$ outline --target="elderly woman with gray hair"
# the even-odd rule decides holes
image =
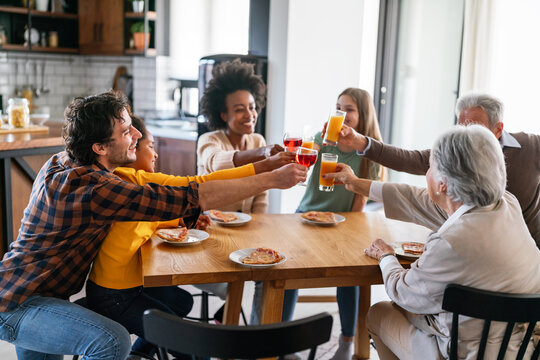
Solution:
[[[506,173],[503,155],[500,145],[490,131],[479,125],[455,127],[437,140],[431,152],[429,169],[426,175],[427,189],[400,184],[383,183],[357,178],[348,166],[339,163],[337,172],[326,176],[335,178],[349,190],[384,203],[386,217],[419,224],[428,227],[433,231],[427,239],[424,253],[407,270],[401,266],[395,256],[394,248],[381,239],[376,239],[366,251],[366,255],[379,260],[386,290],[392,302],[379,302],[371,307],[368,314],[367,325],[381,359],[448,359],[448,353],[452,314],[442,310],[442,299],[446,285],[454,283],[486,290],[513,293],[540,293],[540,253],[524,222],[519,204],[513,195],[505,191]],[[482,320],[460,317],[459,358],[475,358],[482,329]],[[493,323],[485,358],[495,358],[505,329],[501,323]],[[516,332],[512,337],[507,356],[516,356],[521,337]],[[407,241],[407,236],[403,233],[403,241]]]

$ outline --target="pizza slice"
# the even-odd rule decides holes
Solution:
[[[184,227],[177,227],[179,228],[174,228],[158,229],[155,234],[159,237],[168,241],[177,242],[183,242],[187,240],[188,238],[188,229]]]
[[[403,250],[406,254],[421,255],[424,251],[424,244],[415,242],[406,242],[401,244]]]
[[[308,220],[327,223],[334,223],[336,222],[335,217],[333,212],[324,212],[314,211],[311,211],[304,213],[300,216]]]
[[[276,263],[282,260],[283,258],[279,253],[274,250],[267,248],[258,248],[247,256],[242,259],[242,263],[247,264],[271,264]]]
[[[230,222],[238,219],[238,216],[231,212],[223,212],[219,210],[209,210],[209,216],[214,220],[224,222]]]

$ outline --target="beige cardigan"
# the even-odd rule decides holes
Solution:
[[[470,209],[451,224],[446,224],[447,215],[430,200],[426,190],[406,185],[385,183],[382,190],[385,213],[388,218],[420,224],[435,231],[428,237],[424,254],[407,269],[403,268],[395,258],[389,257],[381,262],[381,266],[385,287],[390,299],[409,312],[407,318],[421,330],[416,332],[413,339],[414,359],[430,359],[447,358],[452,314],[441,309],[444,290],[447,284],[454,283],[491,291],[515,293],[540,293],[540,253],[524,222],[518,200],[508,191],[496,205]],[[460,340],[459,359],[471,359],[476,358],[483,322],[479,320],[461,316],[460,321],[459,336]],[[492,322],[485,359],[494,359],[501,343],[504,328],[501,323]],[[505,359],[516,355],[520,340],[518,333],[524,329],[516,326]],[[407,241],[407,234],[403,234],[402,241]],[[532,344],[527,351],[532,352]]]
[[[267,145],[263,136],[255,133],[243,136],[241,146],[238,148],[233,147],[224,130],[218,130],[213,132],[205,133],[199,138],[197,146],[197,171],[198,175],[203,175],[220,170],[234,167],[233,159],[235,152],[240,151],[249,150]],[[239,211],[245,213],[266,213],[268,205],[268,193],[264,192],[237,203],[222,208],[219,210],[232,211]]]

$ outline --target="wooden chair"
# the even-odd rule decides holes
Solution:
[[[295,321],[254,326],[218,325],[189,321],[163,312],[155,309],[145,311],[143,318],[143,324],[146,339],[159,347],[158,357],[162,360],[167,359],[167,350],[172,350],[193,355],[193,358],[209,357],[243,359],[250,359],[272,357],[284,355],[311,348],[309,359],[314,359],[317,346],[330,340],[333,319],[329,313],[323,313]]]
[[[517,359],[523,359],[527,347],[530,341],[536,322],[540,320],[540,294],[531,295],[527,294],[513,294],[485,291],[450,283],[445,290],[442,308],[453,313],[451,337],[450,359],[457,359],[459,315],[462,315],[485,320],[477,359],[483,359],[489,332],[491,321],[508,322],[497,358],[503,360],[515,323],[525,323],[529,324],[518,353]],[[530,359],[537,360],[540,354],[540,345],[538,345]]]

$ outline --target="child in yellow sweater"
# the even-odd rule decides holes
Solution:
[[[122,324],[131,333],[140,337],[133,346],[132,350],[151,355],[155,347],[143,339],[142,316],[145,309],[156,308],[180,316],[186,316],[190,311],[194,302],[190,293],[176,286],[143,288],[140,248],[158,228],[176,227],[182,224],[180,219],[163,222],[118,222],[114,224],[104,241],[94,262],[86,287],[86,293],[89,308]],[[245,177],[280,166],[282,161],[279,157],[270,158],[257,163],[215,172],[207,175],[183,177],[154,173],[155,162],[158,156],[154,148],[154,137],[149,133],[141,120],[133,115],[131,124],[144,135],[138,142],[136,153],[138,159],[129,167],[118,167],[114,173],[126,181],[142,185],[149,182],[173,186],[185,186],[192,181],[200,183],[212,180],[220,180]],[[205,228],[209,223],[209,219],[202,214],[197,224],[198,228]]]

